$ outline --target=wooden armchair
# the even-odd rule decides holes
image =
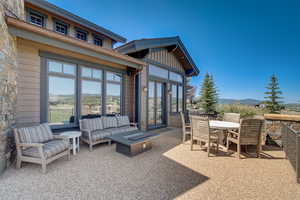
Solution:
[[[64,156],[68,156],[68,160],[70,160],[70,148],[69,139],[63,136],[59,136],[53,135],[51,130],[48,124],[42,124],[38,126],[14,129],[14,133],[16,145],[17,153],[17,168],[21,168],[22,162],[28,162],[32,163],[41,164],[43,173],[46,173],[46,165],[50,163],[55,160]]]
[[[257,157],[259,157],[260,153],[262,128],[263,126],[264,121],[259,119],[245,119],[241,121],[241,125],[239,130],[238,131],[238,132],[233,131],[229,131],[229,133],[227,137],[227,152],[229,147],[229,142],[233,142],[233,143],[237,144],[238,159],[239,157],[240,159],[241,145],[257,145],[257,151],[256,149]]]
[[[219,146],[219,133],[217,132],[215,132],[210,128],[208,119],[203,117],[199,116],[190,115],[191,125],[191,150],[193,150],[193,144],[195,140],[200,142],[200,146],[202,149],[202,142],[205,142],[207,145],[207,151],[209,157],[210,153],[211,144],[216,144],[216,152],[218,152]]]
[[[191,128],[190,123],[186,123],[185,116],[186,115],[182,112],[180,112],[182,123],[182,129],[183,133],[182,142],[183,144],[186,140],[186,135],[190,135],[191,137]]]

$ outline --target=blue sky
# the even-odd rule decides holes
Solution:
[[[289,0],[197,0],[193,1],[169,0],[113,0],[103,0],[99,1],[93,0],[50,0],[48,1],[123,36],[129,40],[156,37],[165,37],[179,35],[200,70],[200,75],[193,78],[192,84],[197,85],[199,89],[205,73],[209,72],[214,76],[219,92],[220,98],[234,98],[239,99],[248,98],[263,99],[266,86],[270,77],[273,73],[277,76],[283,93],[284,101],[289,102],[300,102],[300,90],[299,86],[300,72],[299,60],[300,56],[300,2]]]

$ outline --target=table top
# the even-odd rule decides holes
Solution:
[[[81,132],[79,131],[65,131],[67,132],[62,132],[60,135],[69,137],[70,138],[80,137],[81,136]]]
[[[211,120],[210,119],[209,124],[211,128],[220,129],[236,129],[240,128],[240,124],[238,123],[225,121]]]
[[[127,145],[132,145],[148,141],[158,136],[159,136],[159,134],[143,131],[137,130],[135,131],[129,131],[131,132],[117,134],[107,137],[108,138],[115,142]]]

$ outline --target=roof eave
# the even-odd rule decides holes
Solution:
[[[39,7],[52,13],[65,18],[75,22],[81,25],[91,29],[95,31],[95,32],[99,32],[115,41],[125,43],[127,39],[109,30],[95,24],[89,21],[78,16],[73,14],[70,12],[55,5],[43,0],[25,0],[26,3],[29,3],[35,6]]]

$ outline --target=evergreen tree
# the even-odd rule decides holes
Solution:
[[[271,81],[266,88],[267,88],[268,91],[264,93],[269,96],[266,96],[265,99],[267,99],[265,103],[266,103],[266,107],[269,111],[271,113],[278,113],[282,108],[283,107],[279,104],[282,103],[278,100],[282,98],[282,97],[279,96],[283,93],[280,90],[278,81],[277,77],[273,74],[271,77]]]
[[[201,106],[205,112],[206,113],[213,113],[216,111],[217,97],[217,93],[214,81],[212,76],[207,73],[206,73],[202,86],[200,93],[201,96],[200,99]]]

